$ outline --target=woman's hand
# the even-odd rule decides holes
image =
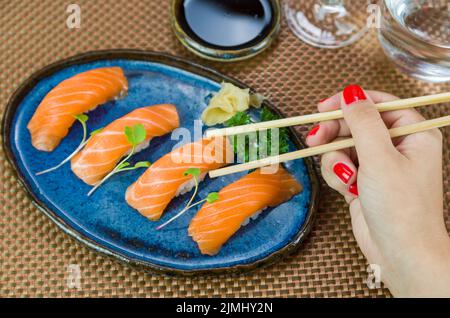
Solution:
[[[364,91],[357,85],[350,85],[342,92],[320,102],[318,106],[320,112],[342,108],[345,119],[326,122],[314,127],[307,137],[307,142],[310,147],[331,142],[342,137],[353,136],[356,148],[328,153],[322,156],[322,175],[329,186],[341,193],[349,204],[354,235],[361,250],[371,264],[378,264],[381,268],[381,277],[394,296],[450,296],[450,241],[443,218],[442,136],[439,130],[431,130],[391,140],[387,129],[402,126],[425,120],[415,109],[379,113],[373,104],[396,99],[396,97],[382,92]]]

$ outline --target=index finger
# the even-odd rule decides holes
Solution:
[[[307,136],[306,141],[309,146],[316,146],[328,143],[339,137],[347,137],[351,135],[348,127],[344,119],[337,119],[339,120],[334,120],[322,122],[314,127]],[[340,97],[341,93],[337,93],[329,98],[320,101],[318,105],[319,112],[325,112],[340,109]],[[375,103],[379,103],[399,99],[395,96],[387,93],[370,90],[366,92]]]
[[[334,95],[328,98],[321,100],[318,104],[318,108],[319,112],[325,112],[340,109],[340,96],[341,92],[339,92]],[[370,90],[365,91],[373,101],[375,103],[381,103],[399,99],[397,96],[387,93],[378,91]]]

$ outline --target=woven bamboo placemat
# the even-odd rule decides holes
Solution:
[[[378,43],[374,30],[358,43],[340,50],[328,50],[313,48],[301,42],[291,34],[284,21],[279,39],[269,50],[249,61],[232,64],[213,63],[197,58],[182,47],[171,32],[168,16],[168,1],[115,0],[75,1],[81,8],[81,29],[69,30],[66,26],[66,8],[69,2],[57,0],[20,0],[14,1],[0,0],[0,106],[3,110],[8,99],[21,82],[35,71],[52,62],[75,54],[92,50],[115,48],[137,48],[171,53],[217,69],[250,85],[266,96],[287,115],[298,115],[314,112],[317,101],[341,89],[348,83],[355,82],[366,88],[387,91],[402,97],[434,93],[450,89],[450,84],[426,84],[407,77],[396,70],[385,57]],[[324,186],[317,221],[310,236],[298,252],[273,266],[240,276],[181,278],[139,272],[92,252],[62,232],[35,208],[19,185],[1,151],[0,156],[0,258],[0,296],[100,297],[105,296],[154,297],[221,296],[233,297],[354,296],[390,296],[386,289],[369,290],[366,285],[366,261],[358,248],[352,235],[347,205],[337,193]],[[447,226],[450,230],[449,206],[450,153],[449,130],[444,130],[444,201]],[[67,284],[68,267],[71,263],[81,266],[81,289],[70,289]],[[448,106],[437,105],[422,112],[429,118],[448,114]],[[309,127],[300,127],[300,132],[305,133]]]

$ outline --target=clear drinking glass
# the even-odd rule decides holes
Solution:
[[[381,7],[380,24],[378,30],[379,40],[385,52],[399,68],[408,74],[420,79],[432,82],[441,82],[450,81],[450,0],[385,0],[380,2]]]
[[[283,7],[286,19],[290,28],[296,36],[305,42],[316,47],[329,48],[337,48],[346,46],[358,40],[367,32],[368,28],[367,20],[368,14],[367,10],[369,1],[359,0],[346,1],[342,0],[285,0]]]

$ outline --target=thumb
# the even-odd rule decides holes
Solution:
[[[395,153],[395,148],[391,140],[388,130],[383,121],[371,98],[364,92],[362,88],[357,85],[349,85],[344,90],[341,97],[341,106],[344,116],[345,121],[349,128],[355,143],[356,150],[360,164],[364,164],[364,162],[371,163],[378,160],[382,163],[387,161],[385,155],[391,153]],[[379,154],[385,154],[382,156]]]

